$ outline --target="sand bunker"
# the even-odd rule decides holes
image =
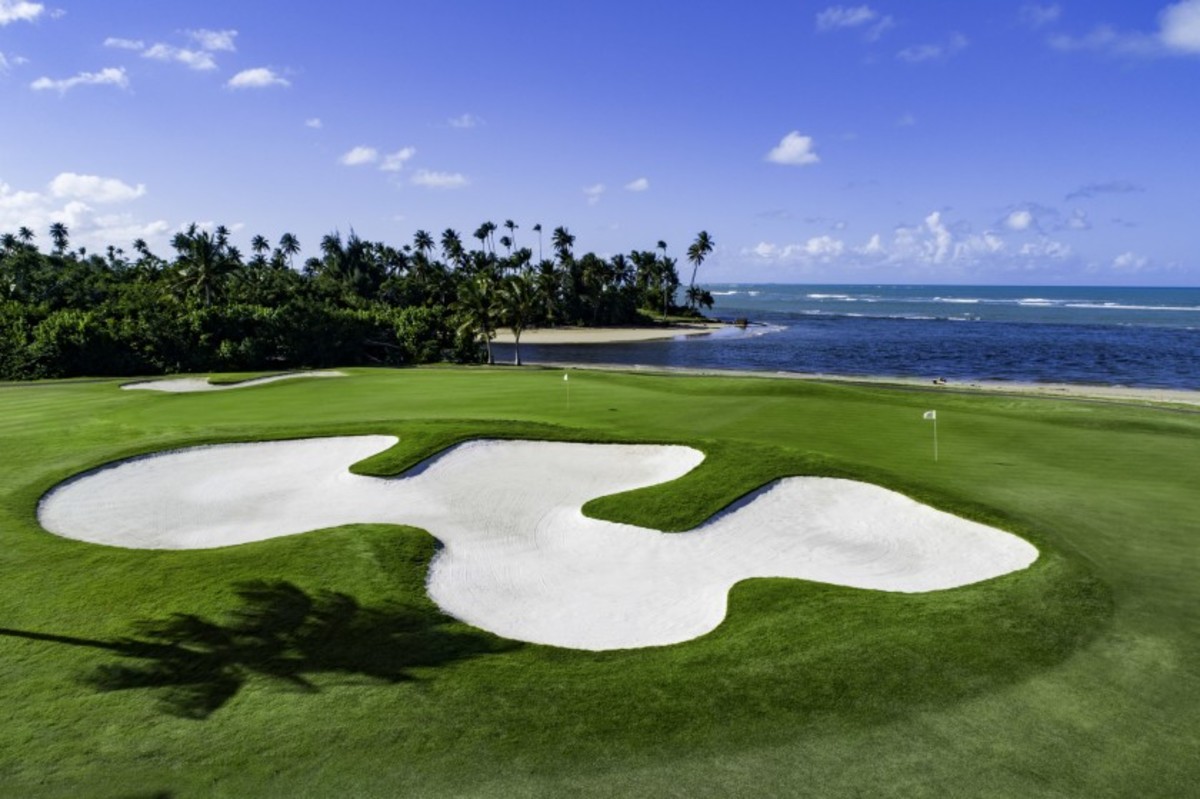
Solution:
[[[148,390],[172,393],[185,393],[229,390],[248,387],[297,378],[322,378],[347,376],[343,371],[308,371],[276,375],[223,384],[214,384],[205,378],[182,378],[137,382],[121,385],[122,390]]]
[[[483,440],[459,445],[396,479],[353,476],[347,467],[396,443],[389,436],[359,436],[190,448],[117,463],[62,483],[42,500],[38,516],[45,529],[65,537],[122,547],[176,549],[220,547],[350,523],[397,523],[425,528],[445,544],[431,565],[427,590],[445,611],[476,626],[513,639],[592,651],[668,644],[692,639],[714,629],[725,618],[727,593],[734,583],[752,577],[791,577],[869,589],[915,592],[952,588],[1025,568],[1037,558],[1036,548],[1014,535],[944,513],[874,485],[827,478],[788,478],[774,482],[688,533],[674,534],[587,518],[580,509],[588,499],[679,478],[702,462],[702,453],[688,447]]]

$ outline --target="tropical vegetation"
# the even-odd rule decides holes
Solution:
[[[694,269],[682,307],[675,305],[681,281],[665,244],[606,257],[575,251],[575,237],[563,226],[552,230],[550,258],[542,258],[542,225],[534,225],[539,256],[516,240],[520,225],[509,219],[500,226],[486,221],[474,231],[470,248],[456,229],[445,229],[437,239],[425,229],[416,231],[410,243],[397,246],[333,232],[322,238],[315,253],[300,263],[301,245],[295,234],[284,233],[275,245],[262,234],[251,236],[249,256],[241,252],[224,225],[209,229],[193,224],[175,234],[167,257],[154,253],[142,238],[133,242],[131,253],[113,245],[98,253],[71,247],[68,226],[58,221],[47,230],[52,249],[43,253],[29,227],[0,236],[0,379],[244,370],[365,364],[402,365],[443,361],[461,362],[492,361],[491,340],[498,329],[511,329],[519,344],[521,332],[534,326],[647,324],[713,307],[712,295],[695,285],[695,270],[712,248],[706,231],[687,252]]]

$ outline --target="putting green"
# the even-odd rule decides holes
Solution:
[[[823,795],[1184,795],[1200,776],[1195,757],[1200,719],[1200,541],[1194,475],[1200,471],[1200,416],[1154,409],[767,380],[574,373],[568,410],[560,372],[508,369],[426,369],[401,371],[350,370],[350,379],[281,382],[247,391],[168,396],[116,390],[117,381],[0,386],[0,690],[7,722],[0,726],[0,794],[31,796],[225,795]],[[423,592],[434,541],[416,529],[364,524],[211,551],[125,551],[48,536],[35,522],[38,499],[68,476],[121,458],[195,444],[328,435],[395,435],[400,445],[359,465],[360,472],[392,475],[457,442],[477,437],[687,445],[705,452],[705,462],[679,480],[589,502],[584,511],[594,517],[663,530],[687,530],[743,495],[782,476],[809,475],[864,480],[1031,540],[1042,554],[1028,569],[953,590],[904,595],[789,580],[755,579],[733,588],[727,620],[709,635],[673,647],[594,653],[515,643],[443,618]],[[923,410],[938,409],[941,461],[933,463]]]

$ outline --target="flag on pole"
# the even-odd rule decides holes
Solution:
[[[937,418],[935,410],[931,410],[924,412],[923,419],[933,421],[933,442],[934,458],[936,462],[938,459],[937,424]]]
[[[568,374],[564,374],[563,378],[565,382],[566,381],[569,382],[569,376]]]

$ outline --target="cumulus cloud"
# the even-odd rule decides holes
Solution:
[[[897,58],[908,63],[920,63],[946,60],[965,49],[970,42],[963,34],[954,32],[945,43],[926,44],[913,46],[900,50],[897,54]]]
[[[364,146],[357,146],[345,153],[339,159],[340,163],[347,166],[358,166],[376,162],[379,158],[378,150],[372,147]]]
[[[1031,28],[1038,29],[1057,21],[1061,17],[1062,9],[1058,4],[1042,5],[1030,3],[1022,6],[1019,10],[1018,15],[1021,22]]]
[[[1044,234],[1016,246],[1009,244],[1000,233],[991,230],[975,233],[964,222],[950,223],[940,211],[932,211],[919,224],[898,226],[889,234],[873,233],[862,244],[853,245],[842,238],[831,235],[816,236],[799,243],[782,245],[764,241],[742,251],[743,255],[754,258],[755,262],[813,270],[825,265],[839,269],[887,269],[889,273],[916,276],[956,277],[977,274],[995,275],[996,270],[1026,272],[1049,263],[1066,264],[1073,256],[1071,247]]]
[[[410,160],[416,153],[415,147],[409,146],[390,154],[386,154],[379,168],[383,171],[393,172],[402,170],[406,162]]]
[[[811,137],[802,135],[797,131],[792,131],[783,137],[779,144],[767,153],[766,160],[778,164],[800,166],[818,163],[820,159],[813,149],[815,143]]]
[[[1149,263],[1149,259],[1131,251],[1127,251],[1115,257],[1112,263],[1113,269],[1120,271],[1130,271],[1135,272],[1143,270]]]
[[[415,185],[437,189],[457,189],[469,185],[469,179],[461,173],[452,173],[432,171],[421,169],[414,174],[410,182]]]
[[[624,189],[633,192],[643,192],[649,189],[650,184],[647,178],[644,177],[640,177],[624,185]]]
[[[118,179],[63,172],[54,178],[43,191],[16,190],[0,181],[0,230],[15,230],[24,225],[40,233],[57,221],[67,225],[73,245],[102,246],[115,243],[130,242],[136,238],[150,239],[165,234],[170,226],[163,220],[143,221],[128,211],[114,210],[98,213],[92,204],[115,206],[137,199],[147,193],[143,184],[132,186]]]
[[[873,41],[877,39],[894,24],[892,17],[883,15],[866,5],[852,7],[848,6],[831,6],[816,14],[816,28],[818,32],[824,33],[844,29],[865,28],[867,40]]]
[[[1133,57],[1149,57],[1179,55],[1187,56],[1200,54],[1200,0],[1181,0],[1162,9],[1158,16],[1158,29],[1152,32],[1119,30],[1109,25],[1098,25],[1085,34],[1076,36],[1064,34],[1052,37],[1047,41],[1051,47],[1064,52],[1081,51],[1093,51],[1109,55]]]
[[[453,128],[464,129],[468,129],[477,127],[483,124],[483,120],[476,116],[469,113],[465,113],[461,115],[447,120],[447,124]]]
[[[1027,210],[1022,209],[1013,211],[1007,216],[1004,224],[1010,229],[1016,231],[1023,231],[1029,229],[1034,222],[1034,218],[1031,212]]]
[[[142,52],[142,56],[153,60],[166,61],[174,61],[183,64],[192,69],[203,71],[216,69],[216,63],[211,53],[204,50],[190,50],[161,43],[157,43]]]
[[[309,128],[318,129],[322,128],[323,124],[321,119],[314,117],[305,120],[304,125]]]
[[[1113,181],[1090,183],[1077,188],[1065,196],[1066,201],[1077,199],[1091,199],[1104,194],[1127,194],[1145,192],[1145,187],[1127,180],[1113,180]]]
[[[144,41],[115,37],[109,37],[104,40],[103,46],[110,48],[138,51],[144,50],[146,46]]]
[[[1160,27],[1159,38],[1169,50],[1181,53],[1200,53],[1200,0],[1184,0],[1166,7],[1160,14],[1159,19]]]
[[[0,0],[0,26],[5,26],[13,22],[22,21],[31,22],[37,19],[44,11],[44,4],[23,0]]]
[[[55,198],[75,199],[102,204],[124,202],[143,196],[147,190],[144,184],[130,185],[118,179],[64,172],[56,176],[49,185],[50,193]]]
[[[588,205],[594,205],[598,203],[606,190],[605,184],[598,183],[591,186],[583,188],[583,192],[587,199]]]
[[[268,88],[274,86],[289,87],[291,82],[275,73],[271,68],[259,67],[241,71],[235,75],[227,82],[226,86],[231,89],[241,89]]]
[[[208,51],[236,51],[234,40],[238,34],[238,30],[221,30],[217,31],[205,29],[187,31],[188,36],[199,45],[201,49]]]
[[[109,85],[124,89],[128,88],[129,82],[123,67],[121,68],[106,68],[96,73],[82,72],[72,77],[63,79],[52,79],[48,77],[41,77],[31,83],[30,88],[36,91],[54,90],[62,94],[78,86],[101,85]]]

